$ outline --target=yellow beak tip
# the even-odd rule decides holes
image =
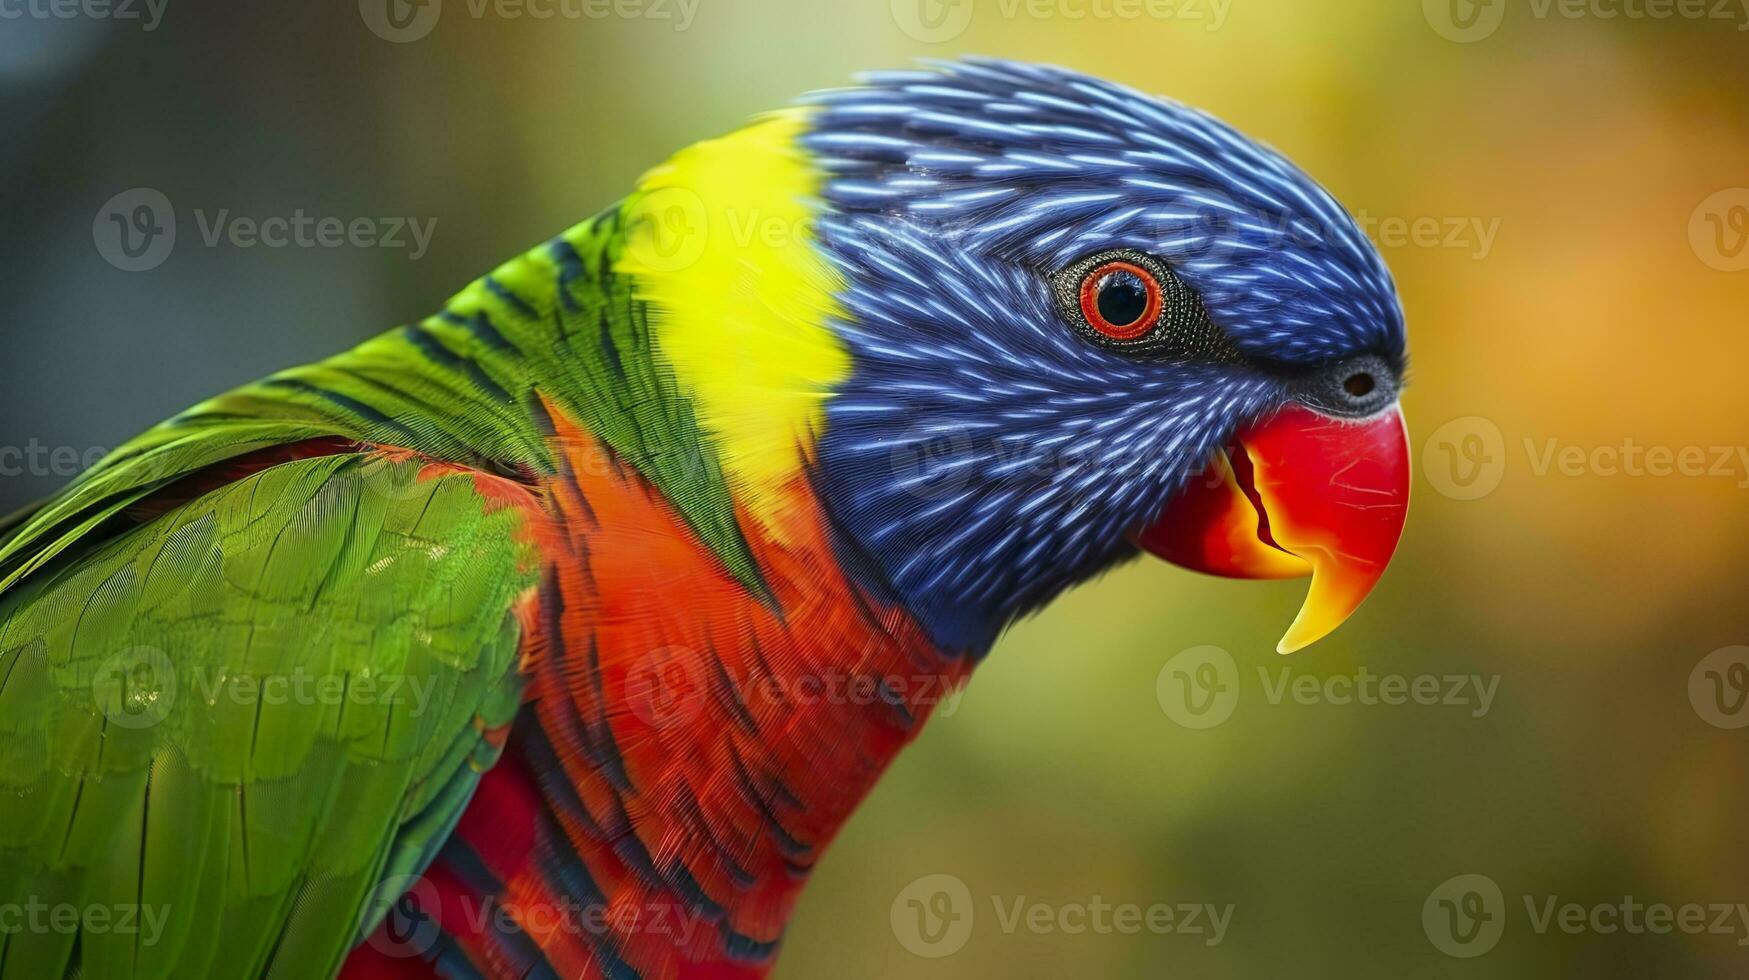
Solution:
[[[1283,637],[1276,647],[1278,654],[1287,655],[1298,651],[1315,642],[1315,638],[1304,638],[1296,637],[1292,633]]]
[[[1301,611],[1277,645],[1277,652],[1284,655],[1301,650],[1321,640],[1330,634],[1348,618],[1347,613],[1334,617],[1324,609],[1312,610],[1313,603],[1309,602]]]

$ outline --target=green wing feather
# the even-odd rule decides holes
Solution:
[[[483,474],[550,478],[557,468],[547,404],[580,421],[663,493],[729,569],[758,594],[765,588],[738,524],[717,451],[656,353],[646,304],[616,266],[624,248],[624,213],[617,208],[506,264],[455,296],[439,314],[317,364],[290,370],[201,404],[122,447],[61,495],[0,525],[0,980],[229,976],[328,977],[388,898],[381,887],[426,866],[497,753],[491,730],[511,722],[519,702],[517,603],[533,589],[538,563],[515,508],[492,504],[467,473],[421,478],[419,457],[371,454],[370,446],[400,447]],[[256,470],[157,514],[196,477],[237,458],[311,440],[357,446]],[[5,910],[25,906],[135,916],[131,932],[110,924],[8,931]],[[346,693],[276,696],[267,687],[298,676]],[[400,677],[401,704],[361,695],[356,684]]]
[[[80,927],[25,928],[0,934],[0,978],[94,977],[329,976],[358,936],[370,892],[387,870],[417,870],[497,753],[485,731],[510,723],[519,702],[517,601],[532,584],[534,567],[513,509],[487,504],[468,475],[420,478],[421,462],[348,454],[283,463],[225,486],[67,561],[52,562],[0,597],[0,888],[10,906],[77,909]],[[131,913],[132,932],[116,928]]]
[[[42,567],[170,478],[255,450],[312,438],[335,437],[418,450],[432,457],[480,467],[552,474],[555,463],[541,399],[550,399],[659,489],[728,569],[759,595],[767,591],[741,531],[719,451],[698,421],[692,398],[681,391],[656,350],[651,309],[630,277],[617,271],[631,219],[623,207],[609,210],[499,267],[459,292],[432,318],[385,334],[329,360],[286,371],[198,405],[122,447],[80,480],[73,490],[30,515],[8,540],[0,524],[0,592]]]

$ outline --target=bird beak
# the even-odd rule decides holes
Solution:
[[[1398,406],[1364,420],[1333,419],[1292,403],[1272,417],[1239,434],[1235,444],[1219,454],[1136,540],[1144,549],[1185,568],[1235,578],[1287,578],[1313,576],[1302,610],[1277,647],[1284,654],[1303,648],[1333,631],[1358,607],[1383,574],[1404,527],[1409,495],[1410,467],[1405,422]]]

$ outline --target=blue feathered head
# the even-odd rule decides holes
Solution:
[[[1348,429],[1393,411],[1405,364],[1405,326],[1393,282],[1377,251],[1335,199],[1282,156],[1198,110],[1063,69],[974,59],[867,77],[860,87],[820,94],[806,144],[829,174],[819,238],[848,283],[837,330],[853,356],[853,374],[829,402],[818,471],[822,497],[871,580],[913,610],[945,647],[980,653],[1012,619],[1146,545],[1178,561],[1201,544],[1151,546],[1206,466],[1240,470],[1232,486],[1251,495],[1252,537],[1289,558],[1252,486],[1252,463],[1219,451],[1290,408]],[[1234,575],[1246,570],[1192,557],[1181,563]],[[1175,537],[1213,531],[1188,518]]]

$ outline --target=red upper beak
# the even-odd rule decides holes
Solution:
[[[1176,564],[1207,573],[1240,578],[1288,578],[1310,574],[1314,578],[1302,610],[1277,647],[1289,654],[1323,637],[1349,617],[1382,576],[1402,532],[1408,507],[1410,467],[1405,423],[1398,407],[1361,421],[1331,418],[1292,404],[1269,419],[1239,434],[1236,445],[1218,455],[1137,540],[1144,548]]]

